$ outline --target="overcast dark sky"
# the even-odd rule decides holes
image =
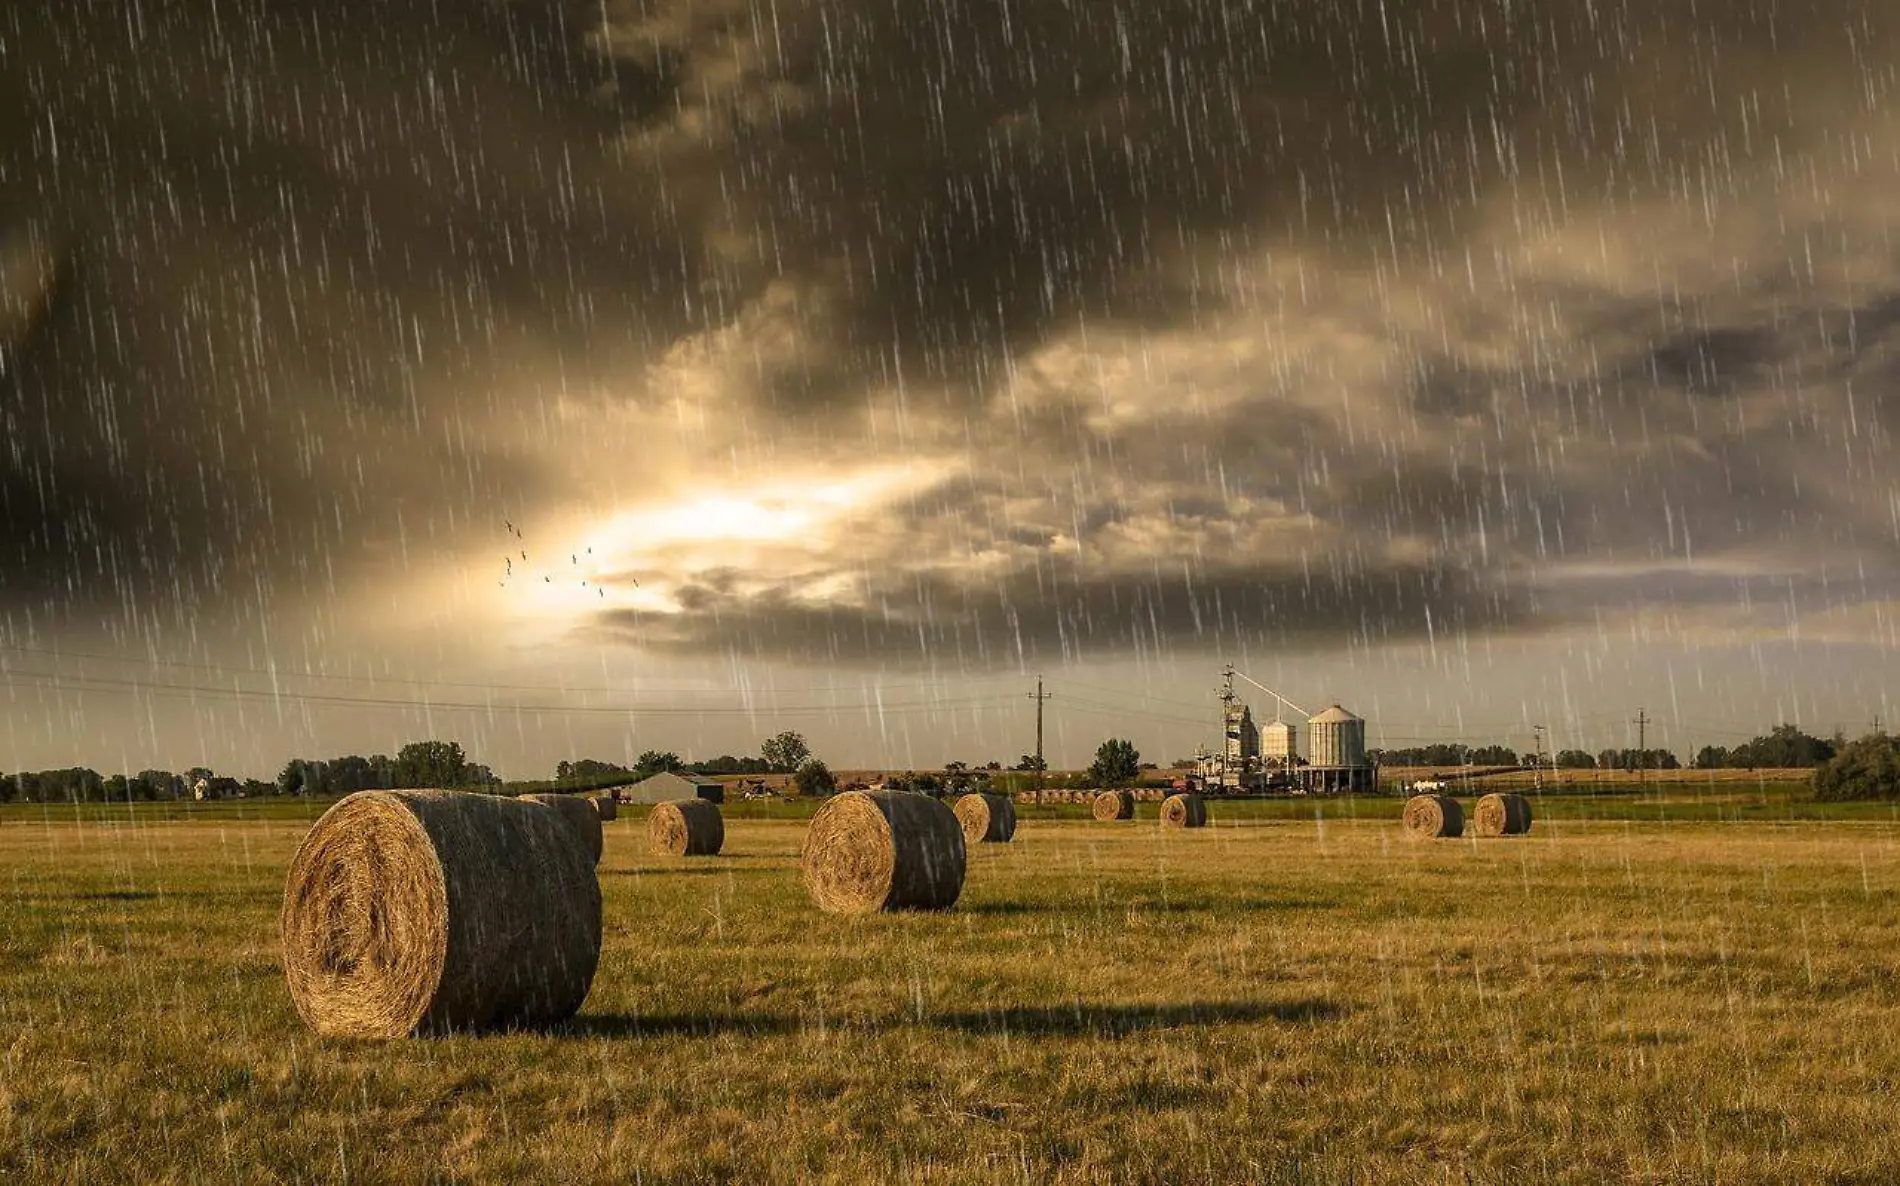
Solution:
[[[1210,687],[1230,659],[1311,709],[1337,699],[1371,718],[1374,738],[1527,741],[1541,722],[1564,744],[1621,745],[1640,705],[1675,746],[1731,742],[1783,719],[1853,732],[1893,703],[1900,590],[1900,243],[1900,8],[1873,0],[1442,0],[1218,2],[423,0],[15,0],[0,7],[0,646],[0,766],[197,764],[268,774],[286,757],[386,748],[419,734],[456,736],[507,773],[538,773],[563,756],[751,749],[775,727],[801,727],[843,765],[1013,758],[1032,745],[1024,676],[1057,678],[1055,758],[1074,763],[1113,731],[1165,759],[1213,738]]]

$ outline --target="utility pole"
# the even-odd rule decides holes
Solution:
[[[1639,733],[1637,752],[1637,765],[1639,770],[1645,768],[1647,760],[1646,751],[1646,727],[1649,722],[1645,709],[1639,706],[1638,717],[1632,722],[1638,725]]]
[[[1545,764],[1545,746],[1544,741],[1545,725],[1533,725],[1535,750],[1533,766],[1534,770],[1534,789],[1540,793],[1543,788],[1543,772]]]
[[[1038,676],[1036,693],[1027,695],[1035,702],[1036,712],[1036,741],[1035,746],[1036,772],[1036,803],[1042,803],[1045,777],[1043,704],[1054,695],[1044,693],[1042,677]]]

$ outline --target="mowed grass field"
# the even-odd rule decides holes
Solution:
[[[583,1014],[560,1031],[364,1044],[315,1039],[298,1021],[284,988],[275,942],[283,869],[319,804],[222,804],[198,809],[0,810],[0,1180],[111,1181],[1529,1182],[1900,1182],[1900,980],[1900,823],[1888,807],[1807,820],[1790,800],[1745,819],[1736,804],[1660,797],[1619,819],[1590,818],[1595,802],[1547,802],[1529,838],[1418,844],[1400,838],[1397,800],[1213,805],[1210,829],[1163,834],[1148,803],[1135,823],[1094,824],[1074,809],[1029,809],[1015,843],[974,850],[962,902],[948,914],[839,919],[811,909],[797,876],[800,819],[733,817],[724,856],[687,862],[648,857],[639,818],[607,825],[604,957]]]

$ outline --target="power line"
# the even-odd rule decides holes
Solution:
[[[582,705],[491,703],[404,699],[235,687],[216,687],[35,672],[11,672],[0,678],[0,686],[41,688],[54,691],[217,699],[241,702],[298,703],[329,707],[396,708],[418,710],[637,716],[723,716],[818,715],[859,710],[881,714],[942,711],[1003,703],[1005,698],[995,695],[951,698],[919,702],[866,701],[854,703],[749,707],[659,707],[639,705]]]
[[[521,691],[560,693],[625,693],[630,689],[624,686],[521,684],[409,678],[369,674],[358,675],[280,668],[176,661],[0,644],[0,651],[63,659],[216,673],[257,675],[280,679],[300,679],[422,687],[456,688],[466,690]],[[920,682],[871,685],[876,689],[904,690],[944,686],[948,682],[990,683],[1022,678],[1017,672],[985,675],[953,675]],[[648,685],[650,690],[676,694],[731,695],[734,688],[697,685]],[[820,693],[830,691],[866,692],[868,688],[832,685],[767,688],[767,692]]]

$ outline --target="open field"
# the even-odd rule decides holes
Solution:
[[[1398,837],[1396,799],[1214,804],[1214,828],[1163,835],[1147,803],[1135,824],[1083,823],[1079,809],[1028,808],[1016,843],[976,852],[960,907],[944,915],[841,920],[811,910],[796,876],[799,821],[731,813],[726,856],[687,863],[646,857],[641,818],[608,825],[605,953],[587,1008],[561,1032],[359,1045],[314,1039],[295,1019],[276,959],[275,925],[284,865],[319,803],[251,803],[107,811],[10,806],[0,820],[0,1179],[687,1181],[1884,1182],[1900,1181],[1900,1135],[1890,1121],[1899,1072],[1900,824],[1889,806],[1846,811],[1759,793],[1763,818],[1741,823],[1746,789],[1704,814],[1708,799],[1628,796],[1546,801],[1530,838],[1417,845]],[[1590,819],[1588,808],[1616,804],[1653,815]]]
[[[1409,767],[1391,766],[1378,769],[1381,785],[1408,785],[1415,780],[1437,778],[1454,781],[1470,776],[1473,787],[1523,789],[1537,784],[1558,793],[1606,789],[1629,790],[1654,785],[1688,788],[1732,788],[1745,786],[1766,788],[1809,787],[1814,770],[1806,768],[1779,768],[1690,770],[1547,769],[1541,772],[1497,767]]]

